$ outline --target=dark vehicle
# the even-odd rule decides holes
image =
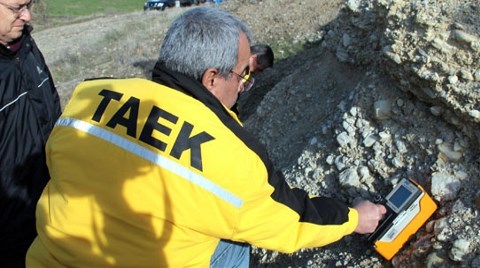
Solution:
[[[208,2],[211,0],[181,0],[179,1],[181,6],[189,6],[195,4],[195,5],[199,5],[199,4]]]
[[[174,0],[148,0],[144,5],[144,11],[149,10],[160,10],[162,11],[166,9],[164,8],[170,7],[174,7],[176,1]]]
[[[195,4],[195,5],[199,5],[199,4],[207,2],[207,0],[179,0],[180,4],[180,6],[189,6]]]
[[[144,11],[149,10],[161,10],[161,11],[165,10],[165,8],[175,7],[176,6],[176,2],[178,1],[180,6],[184,6],[197,5],[203,3],[209,2],[212,0],[160,0],[148,0],[144,5]]]

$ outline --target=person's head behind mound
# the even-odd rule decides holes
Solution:
[[[272,49],[270,46],[262,44],[258,44],[250,47],[251,51],[250,68],[252,72],[252,73],[257,74],[263,71],[268,68],[272,67],[274,62],[274,54]]]

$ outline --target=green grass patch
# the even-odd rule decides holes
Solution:
[[[86,16],[98,14],[117,14],[143,10],[143,6],[146,0],[40,0],[39,3],[44,2],[46,5],[46,12],[48,16],[59,17],[69,17]]]

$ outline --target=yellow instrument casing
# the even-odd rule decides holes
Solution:
[[[391,260],[395,254],[399,251],[412,235],[414,235],[420,228],[431,216],[437,210],[437,205],[429,195],[425,191],[422,187],[411,179],[402,179],[386,197],[386,203],[387,213],[379,224],[378,228],[367,239],[373,243],[375,250],[387,260]]]

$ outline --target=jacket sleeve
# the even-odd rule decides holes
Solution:
[[[340,201],[331,198],[321,197],[310,197],[304,190],[289,187],[281,173],[272,171],[273,169],[270,164],[270,169],[265,170],[265,174],[256,173],[265,179],[250,180],[248,184],[249,188],[244,191],[251,194],[245,197],[245,201],[235,234],[232,239],[244,241],[256,246],[288,253],[304,248],[320,247],[332,243],[353,232],[358,223],[358,214],[356,210],[348,207]],[[254,170],[262,170],[261,166],[256,166]]]

